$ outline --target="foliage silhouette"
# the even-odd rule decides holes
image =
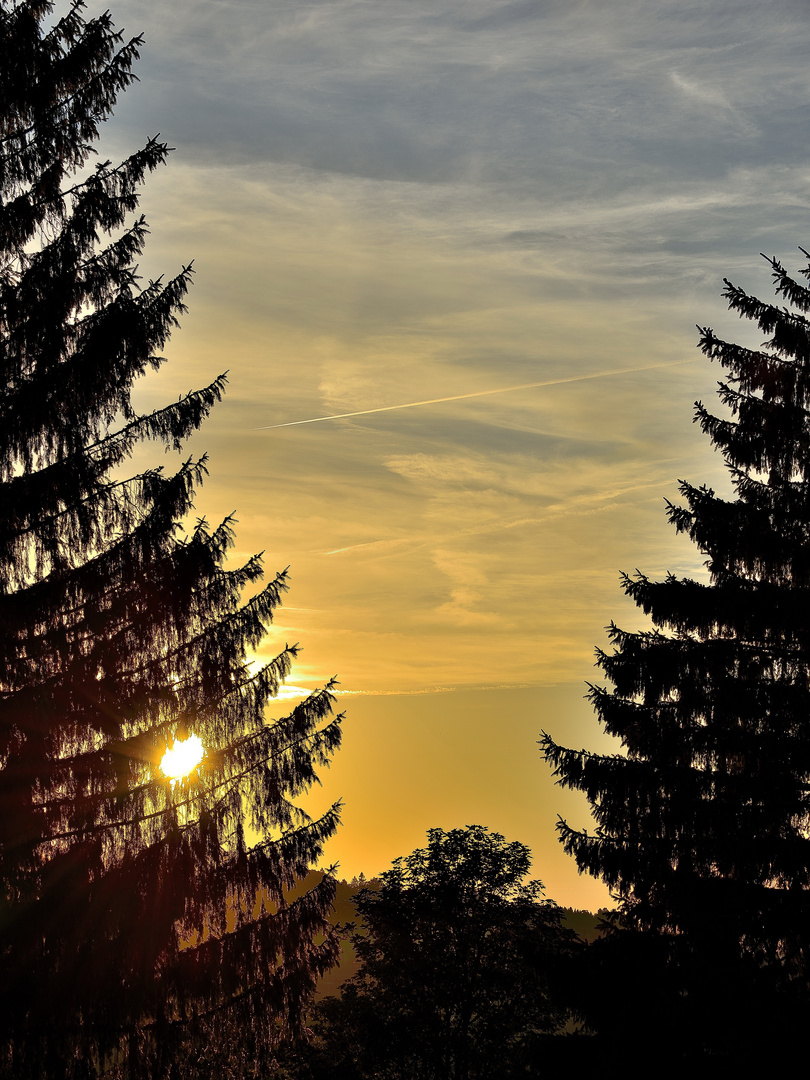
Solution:
[[[153,413],[138,415],[130,398],[135,379],[164,362],[158,354],[181,313],[192,270],[139,286],[135,263],[148,230],[137,210],[139,184],[167,158],[168,146],[155,138],[118,165],[103,161],[81,177],[100,125],[131,81],[142,38],[123,40],[108,14],[84,21],[79,0],[53,23],[51,0],[0,0],[0,506],[0,955],[0,1075],[12,1078],[111,1075],[162,1077],[183,1063],[183,1077],[212,1074],[204,1056],[236,1025],[252,1043],[255,1063],[268,1055],[280,1028],[295,1027],[317,977],[334,959],[338,945],[326,917],[335,883],[330,877],[289,905],[282,894],[312,865],[337,824],[338,806],[313,822],[292,804],[340,742],[330,685],[275,721],[264,716],[298,649],[289,645],[260,669],[248,664],[248,651],[260,643],[287,584],[286,570],[243,601],[243,592],[263,578],[260,556],[231,568],[232,521],[182,527],[207,461],[189,459],[172,475],[157,466],[127,478],[120,468],[145,439],[179,450],[222,395],[225,376]],[[203,740],[207,755],[191,777],[170,784],[158,769],[163,750],[192,731]],[[260,836],[253,848],[244,841],[248,823]],[[195,930],[203,935],[192,948],[179,947]],[[253,913],[260,889],[267,904]]]
[[[680,483],[685,505],[669,505],[669,520],[706,555],[708,582],[673,576],[655,582],[640,573],[622,578],[625,591],[652,620],[653,629],[630,634],[610,625],[613,653],[598,652],[598,663],[615,688],[591,687],[591,698],[605,730],[622,741],[622,754],[604,755],[566,749],[544,736],[545,754],[562,784],[587,793],[598,827],[594,836],[560,822],[561,840],[580,868],[603,878],[620,903],[619,932],[595,944],[590,956],[601,972],[588,980],[594,1013],[625,1042],[645,1036],[654,1045],[680,1046],[685,1057],[717,1056],[752,1063],[760,1053],[773,1065],[775,1049],[797,1037],[808,1002],[809,932],[805,906],[810,877],[810,614],[810,322],[810,290],[789,276],[778,260],[769,259],[777,291],[792,307],[769,305],[726,281],[724,295],[731,307],[769,338],[759,350],[720,340],[710,328],[700,328],[700,349],[728,372],[718,391],[731,416],[717,418],[698,401],[695,419],[725,459],[735,496],[723,498],[707,487]]]
[[[524,1075],[542,1053],[549,1035],[560,1030],[568,1015],[555,993],[561,966],[567,963],[579,944],[575,934],[563,926],[561,908],[541,898],[540,882],[522,883],[530,867],[529,849],[479,825],[461,829],[428,831],[428,846],[396,861],[375,887],[359,892],[355,905],[364,929],[353,937],[360,964],[358,973],[341,987],[341,998],[327,998],[316,1007],[313,1025],[318,1036],[305,1057],[299,1076],[418,1078],[422,1080],[467,1080]]]

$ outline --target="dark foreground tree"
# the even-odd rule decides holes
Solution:
[[[529,849],[479,825],[449,831],[429,830],[427,847],[396,861],[375,887],[361,891],[355,902],[363,929],[353,939],[360,964],[358,974],[342,986],[341,998],[327,999],[318,1006],[314,1023],[318,1035],[299,1077],[382,1077],[399,1080],[485,1080],[534,1074],[534,1066],[549,1056],[544,1042],[565,1023],[567,1012],[552,991],[562,966],[577,945],[576,936],[562,925],[562,911],[551,901],[542,900],[540,881],[523,882],[530,866]]]
[[[182,1056],[184,1077],[215,1075],[205,1058],[226,1032],[238,1030],[260,1060],[282,1026],[295,1026],[302,1004],[337,947],[325,918],[334,882],[329,878],[288,906],[283,892],[314,863],[337,822],[337,808],[313,822],[292,805],[339,742],[339,719],[332,720],[329,686],[278,720],[265,720],[265,707],[290,669],[294,646],[258,671],[247,663],[248,651],[261,641],[287,582],[284,572],[243,602],[242,593],[263,577],[259,556],[238,567],[226,566],[232,524],[182,526],[206,460],[188,460],[172,475],[157,467],[127,478],[120,467],[144,439],[177,449],[221,396],[225,377],[150,415],[139,415],[130,403],[133,381],[162,362],[159,354],[182,308],[191,270],[139,287],[135,266],[147,229],[137,212],[139,183],[167,157],[167,146],[154,138],[120,165],[103,162],[82,176],[98,128],[129,81],[141,39],[122,40],[107,14],[85,21],[80,0],[52,25],[50,0],[0,1],[0,750],[0,1075],[21,1078],[99,1075],[120,1068],[125,1076],[164,1076]],[[170,784],[158,766],[168,745],[192,733],[202,740],[206,756],[188,778]],[[254,847],[246,846],[247,825],[260,836]],[[266,902],[257,916],[253,904],[262,889]]]
[[[730,415],[719,419],[697,403],[696,420],[725,458],[735,496],[722,498],[709,488],[680,484],[685,505],[668,507],[671,522],[707,556],[708,583],[671,576],[657,583],[640,574],[623,579],[624,589],[653,622],[651,630],[628,634],[611,624],[612,654],[598,653],[598,663],[614,685],[613,692],[593,686],[590,695],[604,728],[623,742],[624,754],[602,755],[564,749],[545,736],[545,752],[562,784],[586,792],[599,828],[592,836],[561,823],[562,840],[580,868],[604,879],[620,902],[624,933],[602,946],[599,961],[608,971],[610,950],[622,952],[622,969],[637,986],[623,999],[613,971],[611,996],[622,1016],[603,998],[602,1011],[623,1032],[633,1022],[673,1049],[686,1041],[692,1054],[750,1055],[759,1047],[772,1061],[779,1048],[803,1031],[808,1001],[810,930],[807,907],[810,878],[810,322],[810,291],[771,259],[776,291],[791,308],[764,303],[727,281],[724,294],[731,307],[769,339],[757,350],[719,340],[710,328],[701,329],[700,349],[729,373],[718,392]]]

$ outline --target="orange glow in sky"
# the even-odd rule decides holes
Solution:
[[[426,829],[482,824],[532,849],[533,871],[558,903],[595,908],[610,902],[605,884],[580,873],[559,842],[558,814],[574,828],[594,828],[586,798],[560,788],[537,748],[541,730],[563,745],[617,753],[584,695],[611,619],[629,633],[649,624],[620,586],[620,570],[706,579],[705,557],[667,522],[665,500],[679,503],[678,479],[728,491],[724,464],[692,422],[693,401],[714,402],[718,372],[698,354],[696,322],[733,341],[741,326],[721,296],[724,276],[765,299],[771,280],[758,251],[799,266],[796,244],[807,244],[807,150],[792,134],[804,123],[810,25],[799,5],[775,0],[765,17],[753,0],[685,6],[673,0],[524,4],[503,0],[254,4],[114,0],[115,25],[146,34],[139,78],[105,129],[102,157],[120,161],[150,131],[161,131],[178,151],[145,183],[141,205],[152,231],[138,271],[146,282],[193,260],[197,273],[181,328],[166,346],[166,368],[140,385],[136,405],[144,414],[229,370],[228,394],[178,456],[209,454],[210,473],[195,506],[212,524],[237,513],[232,569],[263,550],[268,575],[290,566],[290,591],[252,661],[267,664],[291,641],[302,645],[288,683],[267,710],[270,723],[335,674],[346,720],[344,745],[304,803],[312,815],[343,799],[342,826],[323,857],[345,876],[377,874],[425,842]],[[167,758],[163,773],[184,776],[195,764]]]

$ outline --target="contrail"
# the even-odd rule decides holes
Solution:
[[[667,368],[692,363],[698,358],[591,373],[530,383],[451,396],[392,405],[277,424],[257,427],[250,430],[268,430],[354,417],[480,397],[517,391],[601,378],[662,368]]]

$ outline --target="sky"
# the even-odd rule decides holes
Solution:
[[[583,697],[610,620],[629,630],[646,624],[619,588],[619,571],[704,575],[701,555],[667,524],[665,499],[678,500],[677,479],[727,488],[721,461],[691,421],[695,399],[711,404],[719,373],[696,351],[696,323],[748,344],[751,336],[720,298],[723,276],[767,299],[771,272],[758,253],[779,256],[792,271],[804,265],[797,245],[810,246],[808,140],[810,11],[799,1],[703,0],[278,0],[114,0],[115,25],[146,36],[136,84],[125,93],[104,133],[102,154],[119,158],[159,131],[177,152],[146,184],[141,205],[153,230],[140,269],[146,278],[172,274],[193,258],[196,276],[187,314],[165,352],[171,363],[139,390],[142,407],[154,407],[229,370],[229,392],[187,451],[210,453],[210,473],[196,508],[212,521],[237,513],[237,559],[264,549],[269,571],[291,567],[291,588],[261,655],[269,657],[288,640],[304,647],[288,692],[294,696],[338,675],[345,744],[305,805],[314,814],[342,796],[344,825],[324,856],[345,876],[376,873],[425,842],[425,830],[479,823],[530,846],[548,895],[562,904],[594,908],[610,901],[602,883],[580,875],[555,838],[558,814],[579,828],[590,823],[585,799],[557,787],[536,746],[542,729],[564,745],[613,750]]]

